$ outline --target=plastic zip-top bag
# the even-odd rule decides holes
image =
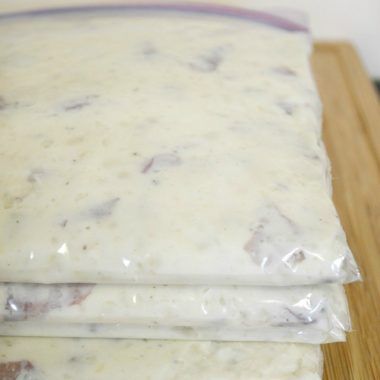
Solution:
[[[265,342],[273,342],[315,344],[336,342],[346,340],[341,330],[329,335],[324,332],[310,326],[298,327],[293,326],[287,327],[275,326],[247,328],[243,327],[222,327],[215,325],[205,327],[144,325],[115,323],[111,324],[99,323],[94,324],[88,323],[62,323],[35,321],[22,321],[18,322],[0,322],[0,336],[35,337],[102,338],[121,339],[119,338],[137,339],[188,341],[218,341]]]
[[[25,345],[25,340],[18,338],[0,338],[0,346],[2,354],[0,361],[0,374],[5,378],[22,378],[36,380],[60,380],[64,378],[68,380],[87,379],[98,380],[102,379],[123,380],[133,375],[133,379],[145,380],[152,379],[159,380],[192,379],[208,380],[212,379],[225,380],[245,379],[252,380],[274,379],[279,380],[321,380],[323,358],[319,345],[278,344],[271,343],[211,342],[179,342],[157,341],[56,339],[30,338],[30,345]]]
[[[7,335],[82,336],[118,337],[135,338],[238,340],[279,341],[287,341],[309,343],[322,343],[345,340],[344,331],[350,328],[349,315],[343,288],[337,285],[327,285],[315,287],[274,288],[268,287],[213,287],[191,286],[129,286],[107,285],[31,285],[10,284],[0,286],[0,319],[2,323],[1,332]]]
[[[233,285],[296,285],[354,281],[359,275],[330,197],[329,165],[320,136],[321,117],[320,102],[309,68],[310,37],[305,26],[276,14],[233,7],[178,3],[125,3],[115,6],[100,5],[0,15],[1,87],[0,120],[0,279],[7,282],[44,282]]]

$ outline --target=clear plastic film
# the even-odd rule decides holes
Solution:
[[[311,46],[306,27],[280,14],[226,6],[158,2],[147,4],[125,2],[116,6],[99,5],[34,11],[0,15],[1,84],[0,127],[0,279],[7,282],[180,284],[187,285],[298,285],[353,281],[360,278],[330,197],[329,165],[320,136],[321,117],[320,103],[308,62]]]
[[[139,325],[121,324],[104,324],[100,323],[96,324],[76,323],[71,324],[63,323],[49,323],[29,321],[24,321],[20,322],[4,322],[0,324],[0,336],[42,337],[108,338],[117,339],[138,339],[161,340],[192,341],[215,341],[226,342],[230,341],[253,342],[277,342],[292,343],[315,344],[336,342],[345,340],[344,333],[340,331],[332,337],[327,335],[322,332],[312,328],[306,327],[299,328],[295,327],[291,327],[285,328],[277,327],[247,328],[243,327],[229,328],[221,328],[217,325],[206,327]]]
[[[268,343],[247,343],[189,342],[161,341],[54,339],[30,338],[0,338],[1,357],[0,362],[0,375],[4,378],[20,378],[34,380],[88,379],[97,380],[123,380],[132,375],[134,380],[176,380],[210,379],[227,380],[243,379],[248,380],[321,380],[323,358],[319,345],[280,344]]]
[[[31,285],[9,284],[0,286],[0,299],[2,307],[0,311],[0,334],[11,335],[145,338],[163,339],[281,341],[312,343],[322,343],[346,340],[344,331],[350,328],[349,316],[343,287],[338,285],[327,285],[314,287],[283,288],[168,286],[66,285]]]

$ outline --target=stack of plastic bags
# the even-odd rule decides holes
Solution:
[[[0,379],[161,379],[320,379],[322,358],[319,344],[344,340],[350,324],[343,284],[360,278],[332,202],[329,164],[321,139],[321,107],[308,62],[312,42],[305,26],[295,16],[224,6],[181,3],[124,3],[116,5],[97,5],[0,14],[0,282]],[[98,338],[130,338],[109,341]],[[59,339],[63,337],[99,339]]]

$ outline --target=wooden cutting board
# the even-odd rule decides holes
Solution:
[[[332,344],[323,346],[325,358],[324,380],[380,380],[380,101],[354,49],[350,45],[343,43],[317,43],[312,58],[313,69],[324,108],[324,139],[332,164],[334,195],[334,201],[348,237],[349,243],[355,255],[363,276],[363,282],[346,286],[351,311],[353,331],[349,334],[347,343]]]

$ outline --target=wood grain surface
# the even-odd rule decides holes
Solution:
[[[355,51],[348,43],[318,43],[315,48],[312,58],[312,65],[324,108],[324,140],[332,163],[334,194],[334,201],[348,237],[349,243],[355,255],[362,272],[363,282],[351,284],[346,287],[351,313],[353,331],[349,334],[347,343],[332,344],[323,346],[325,358],[324,380],[380,380],[380,106],[379,99]]]

